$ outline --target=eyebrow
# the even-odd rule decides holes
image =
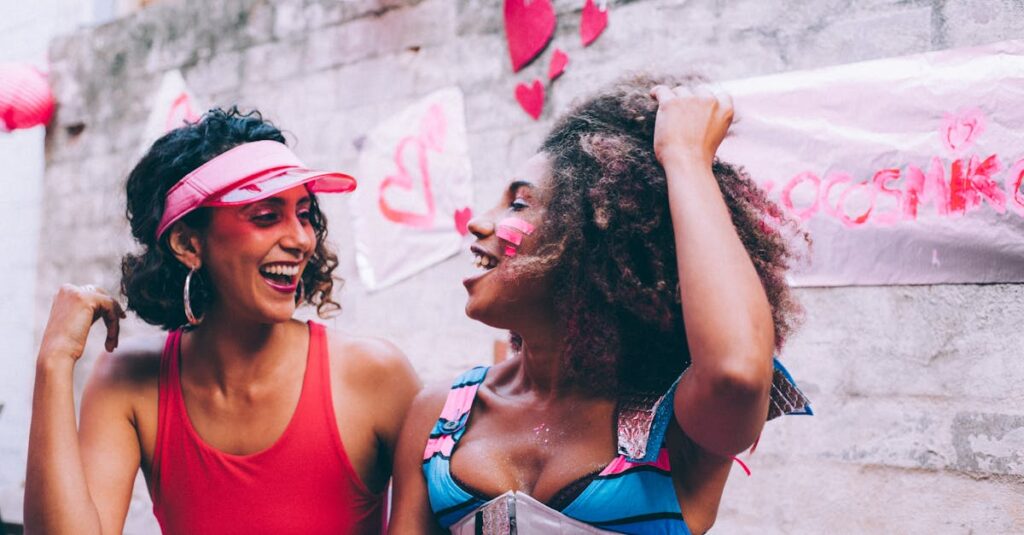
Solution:
[[[524,180],[515,180],[509,185],[508,192],[510,195],[514,195],[518,190],[520,188],[525,187],[534,188],[534,184],[528,181]]]
[[[285,203],[284,199],[277,197],[270,197],[252,203],[246,206],[247,209],[253,207],[268,204],[276,206],[283,206]],[[309,204],[312,202],[311,197],[307,196],[300,199],[296,204],[301,205]]]

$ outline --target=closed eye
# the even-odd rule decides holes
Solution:
[[[278,219],[278,214],[272,211],[270,212],[265,212],[254,214],[251,217],[252,221],[262,225],[267,225],[275,223]]]

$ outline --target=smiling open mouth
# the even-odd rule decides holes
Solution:
[[[474,255],[473,264],[477,267],[486,271],[489,271],[498,265],[498,259],[488,254],[481,249],[476,247],[471,248],[471,250]]]
[[[278,290],[283,290],[293,291],[297,285],[300,268],[298,264],[274,263],[261,266],[259,270],[263,278],[273,287]]]

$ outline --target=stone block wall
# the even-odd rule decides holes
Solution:
[[[994,42],[1021,37],[1024,6],[1020,1],[966,0],[765,1],[657,0],[612,1],[610,27],[590,48],[582,49],[577,34],[580,0],[556,0],[559,24],[554,42],[572,57],[568,72],[552,87],[540,122],[530,120],[511,97],[515,83],[544,76],[551,50],[520,74],[510,73],[499,0],[229,0],[213,3],[164,0],[118,21],[56,40],[49,49],[60,108],[48,134],[34,324],[38,338],[53,290],[64,281],[116,287],[119,256],[132,247],[124,218],[123,179],[135,160],[152,95],[166,69],[181,69],[191,89],[205,103],[256,107],[289,131],[297,153],[311,165],[355,169],[358,139],[384,118],[433,90],[456,84],[464,91],[477,206],[493,202],[510,170],[531,155],[553,118],[574,99],[631,70],[700,71],[716,79],[729,79]],[[749,463],[754,472],[749,479],[737,470],[727,488],[717,529],[721,533],[932,533],[1011,533],[1024,531],[1024,377],[1024,331],[1018,326],[1024,307],[1024,290],[1019,284],[802,289],[798,293],[808,310],[806,327],[792,339],[784,358],[814,401],[818,416],[773,422]],[[345,201],[325,201],[346,284],[339,296],[345,311],[330,323],[336,328],[387,337],[404,349],[426,381],[447,380],[464,367],[491,359],[493,342],[505,335],[463,318],[461,277],[471,270],[469,254],[461,254],[388,289],[370,294],[356,278],[350,217]],[[127,533],[156,533],[143,487],[138,487]],[[127,335],[153,330],[129,321]]]

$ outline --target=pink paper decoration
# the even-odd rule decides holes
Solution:
[[[569,59],[566,53],[557,47],[552,56],[549,66],[548,77],[551,82],[563,74],[568,63]]]
[[[601,7],[596,6],[593,0],[587,0],[583,8],[580,29],[580,35],[583,46],[589,46],[604,30],[607,26],[608,22],[608,10],[604,1]]]
[[[504,9],[504,15],[506,34],[513,71],[517,72],[531,62],[546,46],[554,33],[556,21],[555,12],[550,0],[505,0]]]
[[[0,64],[0,130],[8,131],[44,125],[50,120],[55,106],[54,98],[44,73],[29,64]]]
[[[522,83],[518,84],[515,89],[515,96],[523,110],[535,120],[539,119],[544,106],[544,87],[540,80],[535,79],[530,86]]]
[[[456,230],[460,235],[464,236],[469,233],[468,226],[473,214],[470,207],[464,207],[463,209],[458,209],[454,212],[455,226]]]

